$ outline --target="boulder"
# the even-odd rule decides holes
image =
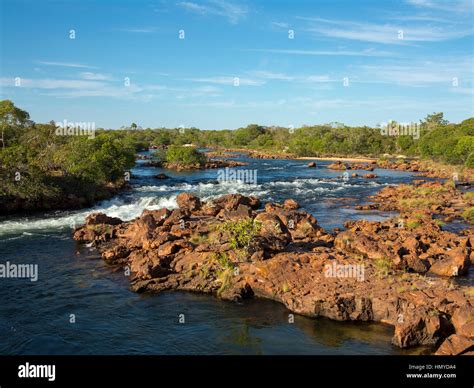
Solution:
[[[448,356],[462,355],[463,354],[474,350],[474,340],[468,338],[457,334],[453,334],[447,338],[441,345],[435,353],[435,355]]]
[[[296,201],[292,199],[286,199],[283,204],[283,207],[288,210],[295,210],[299,209],[300,206],[297,201]]]
[[[103,213],[93,213],[86,217],[85,221],[86,225],[97,225],[101,224],[112,225],[118,225],[124,222],[120,218],[114,217],[110,217],[106,215]]]
[[[177,196],[176,200],[178,205],[180,209],[186,209],[192,212],[195,211],[199,210],[201,206],[201,202],[199,198],[196,196],[190,193],[181,193]]]
[[[470,264],[470,258],[465,249],[458,247],[448,252],[448,257],[433,263],[430,269],[430,272],[441,276],[447,276],[451,277],[464,275],[468,271]]]

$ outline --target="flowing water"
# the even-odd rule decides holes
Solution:
[[[133,171],[132,189],[89,209],[51,212],[25,217],[0,217],[0,263],[38,264],[40,278],[35,282],[25,279],[0,279],[0,354],[380,354],[408,354],[390,345],[393,328],[385,325],[335,322],[325,319],[314,320],[297,316],[294,323],[288,323],[288,310],[278,303],[262,300],[252,300],[239,304],[217,300],[214,296],[175,292],[158,295],[135,294],[129,291],[126,277],[120,270],[106,265],[92,248],[77,244],[71,237],[72,228],[82,223],[88,214],[97,210],[127,220],[139,216],[144,209],[176,208],[176,196],[183,191],[192,192],[207,200],[230,192],[257,196],[264,202],[293,198],[316,217],[320,225],[327,229],[342,227],[344,220],[364,218],[375,220],[392,215],[387,213],[354,211],[353,206],[361,203],[384,186],[410,181],[414,176],[410,173],[376,169],[377,179],[344,177],[343,172],[326,169],[328,162],[317,161],[317,168],[306,168],[308,161],[248,159],[235,155],[250,164],[239,168],[258,172],[256,184],[241,182],[217,182],[218,170],[174,172],[144,166],[141,160]],[[163,171],[171,178],[162,181],[153,177]],[[425,349],[415,349],[408,352],[419,352]],[[184,324],[178,321],[184,316]]]

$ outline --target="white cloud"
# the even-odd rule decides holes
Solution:
[[[317,56],[350,56],[373,57],[385,57],[396,56],[391,52],[369,49],[357,51],[347,50],[313,50],[291,49],[250,49],[247,51],[256,51],[269,53],[282,54],[300,55]]]
[[[138,27],[136,28],[127,28],[121,29],[121,31],[133,33],[140,33],[144,34],[153,33],[157,31],[156,28],[152,27]]]
[[[472,0],[406,0],[406,2],[416,7],[432,9],[437,10],[457,12],[473,12],[473,5]]]
[[[49,66],[69,67],[70,68],[86,68],[93,69],[97,67],[76,63],[61,62],[47,61],[36,61],[36,63]]]
[[[436,84],[444,84],[449,88],[455,80],[460,84],[472,82],[472,69],[474,65],[472,57],[460,57],[449,60],[438,59],[429,61],[411,61],[410,64],[403,64],[397,63],[378,65],[365,65],[354,68],[354,71],[360,71],[365,80],[360,83],[389,83],[415,87],[435,85]]]
[[[289,24],[285,22],[279,22],[273,21],[275,22],[271,22],[271,24],[273,27],[287,29],[289,28]]]
[[[199,82],[215,84],[226,85],[234,85],[237,80],[239,86],[259,86],[265,84],[265,81],[254,79],[238,77],[222,76],[216,76],[214,77],[192,78],[183,79],[186,81]]]
[[[299,17],[299,19],[308,21],[311,25],[305,29],[317,35],[333,38],[344,39],[375,43],[402,45],[412,42],[432,42],[445,41],[453,39],[465,37],[473,34],[472,27],[460,28],[448,28],[445,26],[432,26],[424,24],[419,26],[402,24],[397,25],[366,23],[315,18]]]
[[[190,12],[195,13],[201,15],[212,15],[224,17],[228,19],[230,23],[235,24],[244,19],[247,15],[248,11],[247,7],[234,3],[224,0],[209,0],[204,4],[199,4],[189,1],[180,1],[176,5]]]
[[[110,75],[98,73],[90,72],[81,72],[80,74],[81,78],[82,78],[86,80],[91,80],[102,81],[111,80],[112,78]]]
[[[250,72],[251,75],[255,77],[272,80],[284,80],[289,81],[294,80],[294,77],[281,73],[277,73],[269,71],[262,71],[258,70],[260,71],[254,71]]]

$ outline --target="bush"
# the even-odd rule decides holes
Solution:
[[[251,239],[260,233],[261,227],[261,223],[250,218],[245,219],[234,221],[228,221],[221,225],[220,229],[228,233],[230,238],[230,242],[232,249],[246,249],[249,245]]]
[[[187,166],[197,165],[200,166],[204,165],[207,159],[204,155],[197,151],[194,147],[174,146],[170,146],[166,153],[166,162],[173,164],[177,164]]]
[[[464,218],[471,223],[474,223],[474,206],[472,206],[467,208],[463,211],[462,216]]]

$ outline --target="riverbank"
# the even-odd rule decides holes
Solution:
[[[372,167],[377,168],[416,172],[421,176],[445,179],[452,179],[456,181],[466,181],[474,184],[474,169],[459,165],[450,165],[430,160],[424,160],[416,158],[407,158],[399,156],[385,156],[381,158],[362,156],[325,156],[317,157],[307,156],[303,157],[283,152],[279,153],[268,151],[233,148],[217,149],[207,154],[223,159],[232,157],[232,153],[241,153],[250,158],[263,159],[286,159],[316,161],[331,161],[336,162],[332,165],[337,167],[341,170],[367,169],[363,166],[368,164]]]

